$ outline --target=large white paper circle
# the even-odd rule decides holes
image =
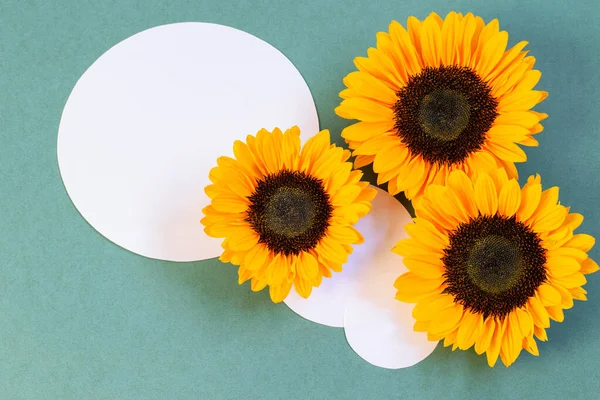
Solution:
[[[364,359],[374,365],[387,368],[399,368],[411,366],[425,358],[435,349],[437,343],[428,341],[425,333],[413,332],[414,320],[411,315],[413,306],[395,300],[395,289],[393,285],[397,277],[406,271],[401,258],[390,251],[397,241],[408,236],[403,227],[412,220],[405,208],[394,198],[384,191],[377,188],[378,193],[374,200],[371,212],[357,223],[356,228],[364,235],[365,243],[353,247],[354,251],[340,273],[334,273],[331,279],[324,279],[320,287],[316,288],[308,299],[303,299],[293,290],[284,301],[294,312],[311,321],[334,327],[344,327],[347,339],[351,347]]]
[[[206,23],[178,23],[149,29],[124,40],[102,55],[79,79],[64,108],[58,135],[58,163],[67,192],[82,216],[100,233],[115,243],[135,253],[152,258],[176,261],[192,261],[218,256],[222,251],[219,240],[206,237],[199,221],[202,217],[201,209],[210,202],[203,189],[209,183],[208,174],[220,155],[232,155],[233,142],[265,128],[300,126],[303,141],[318,132],[318,117],[312,96],[300,73],[282,53],[267,43],[249,34],[229,27]]]

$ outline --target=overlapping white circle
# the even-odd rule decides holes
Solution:
[[[365,239],[364,244],[356,245],[341,273],[334,273],[331,278],[323,280],[319,287],[315,288],[308,299],[303,298],[293,291],[285,300],[286,305],[299,315],[309,320],[325,325],[344,328],[347,341],[359,356],[374,365],[385,368],[394,369],[409,367],[421,361],[431,354],[437,346],[437,342],[428,341],[426,333],[413,331],[414,320],[412,316],[414,305],[402,303],[395,299],[396,290],[393,285],[396,279],[407,270],[399,256],[390,251],[397,241],[408,236],[404,228],[406,224],[412,221],[410,214],[396,199],[377,187],[377,195],[372,203],[373,209],[357,223],[356,227],[363,235]]]

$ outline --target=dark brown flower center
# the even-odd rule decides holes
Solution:
[[[443,261],[446,268],[445,279],[447,286],[445,292],[454,296],[455,300],[475,313],[482,313],[485,317],[490,316],[504,317],[513,310],[526,304],[529,298],[534,295],[536,290],[546,279],[545,263],[546,261],[545,250],[541,245],[541,239],[528,227],[514,217],[508,218],[496,215],[494,216],[480,216],[458,226],[450,235],[450,245],[444,251]]]
[[[419,121],[422,129],[425,134],[434,139],[444,142],[456,139],[464,130],[468,125],[470,114],[470,107],[466,97],[459,92],[448,89],[438,89],[423,97],[419,110]]]
[[[270,250],[287,255],[299,253],[314,248],[325,234],[327,230],[333,209],[323,185],[322,181],[302,172],[283,170],[278,173],[267,176],[258,182],[255,191],[249,198],[251,204],[248,211],[247,220],[260,237],[260,242],[265,243]]]
[[[426,67],[419,74],[409,78],[408,84],[397,92],[398,100],[393,109],[395,114],[395,126],[398,135],[410,150],[432,164],[454,165],[464,162],[470,154],[480,150],[486,139],[487,132],[491,127],[497,115],[497,101],[492,95],[489,87],[474,70],[464,66],[441,66],[436,68]]]
[[[469,277],[474,284],[482,290],[488,293],[501,293],[515,286],[520,278],[523,271],[522,253],[515,242],[502,236],[492,234],[475,241],[467,259],[467,272]]]
[[[276,190],[267,203],[265,210],[265,219],[267,224],[273,232],[290,238],[303,234],[313,224],[316,213],[315,204],[310,200],[310,195],[297,188],[291,187],[281,187]]]

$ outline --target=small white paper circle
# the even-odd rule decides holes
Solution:
[[[311,321],[334,327],[344,327],[346,338],[350,346],[361,358],[378,367],[393,369],[409,367],[421,361],[433,352],[438,343],[428,341],[425,333],[413,331],[414,321],[412,314],[413,304],[402,303],[395,299],[396,290],[394,286],[395,280],[407,270],[402,261],[401,257],[391,251],[396,242],[409,236],[404,227],[413,220],[407,210],[393,197],[377,187],[377,195],[372,203],[372,211],[356,223],[356,228],[362,233],[365,239],[364,243],[354,246],[354,251],[340,273],[334,273],[331,279],[324,279],[319,288],[314,288],[310,298],[304,299],[293,290],[284,301],[287,306],[300,316]]]
[[[284,301],[289,308],[302,317],[314,322],[334,327],[343,327],[345,311],[353,299],[362,299],[367,301],[374,296],[378,297],[379,286],[372,290],[366,290],[374,285],[373,281],[384,273],[389,274],[390,270],[399,276],[405,269],[396,255],[390,251],[396,242],[407,235],[403,227],[412,220],[410,215],[403,205],[385,191],[379,188],[372,186],[378,192],[372,203],[372,209],[367,215],[359,220],[355,227],[364,236],[364,243],[354,246],[354,250],[340,273],[333,273],[331,278],[322,280],[321,285],[313,290],[309,298],[303,299],[293,289]],[[392,282],[378,280],[375,285],[386,285],[393,289],[394,278],[390,278]]]
[[[207,238],[199,221],[203,216],[202,209],[210,202],[203,189],[209,183],[208,174],[220,155],[232,156],[233,142],[261,129],[300,127],[303,141],[318,132],[318,117],[312,96],[300,73],[282,53],[267,43],[247,33],[225,26],[206,23],[180,23],[156,27],[139,33],[119,43],[102,55],[79,79],[66,103],[59,128],[57,148],[59,168],[68,194],[81,215],[102,235],[125,249],[150,258],[175,261],[193,261],[215,257],[221,254],[220,239]]]

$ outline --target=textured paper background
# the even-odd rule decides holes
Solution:
[[[397,371],[381,370],[361,360],[345,343],[343,331],[321,326],[298,317],[283,304],[272,306],[266,293],[252,294],[247,286],[237,287],[235,268],[214,261],[180,264],[150,260],[131,254],[103,238],[79,216],[62,186],[56,162],[56,139],[61,110],[77,79],[94,60],[118,41],[149,27],[180,21],[209,21],[237,27],[271,43],[293,61],[304,76],[315,98],[322,127],[329,127],[337,138],[345,122],[333,114],[342,77],[353,68],[351,59],[375,43],[375,31],[385,29],[392,17],[404,21],[410,13],[422,18],[433,9],[444,15],[451,7],[444,1],[355,0],[342,2],[302,1],[105,1],[101,2],[56,0],[51,2],[4,0],[0,3],[0,246],[0,398],[12,399],[314,399],[563,398],[593,398],[600,389],[600,276],[590,276],[589,300],[566,312],[565,322],[549,329],[550,342],[541,344],[539,359],[525,354],[512,367],[489,369],[484,359],[471,352],[452,352],[441,347],[416,367]],[[599,6],[593,0],[576,2],[522,1],[494,2],[458,1],[452,6],[460,11],[474,11],[488,19],[499,16],[502,27],[508,30],[512,42],[525,39],[544,74],[540,86],[551,94],[538,110],[550,113],[540,147],[529,151],[530,162],[519,169],[524,176],[541,171],[546,185],[561,185],[561,200],[587,216],[582,230],[600,236],[599,138],[600,80],[598,73],[600,54]],[[600,259],[600,250],[594,249],[591,255]]]

